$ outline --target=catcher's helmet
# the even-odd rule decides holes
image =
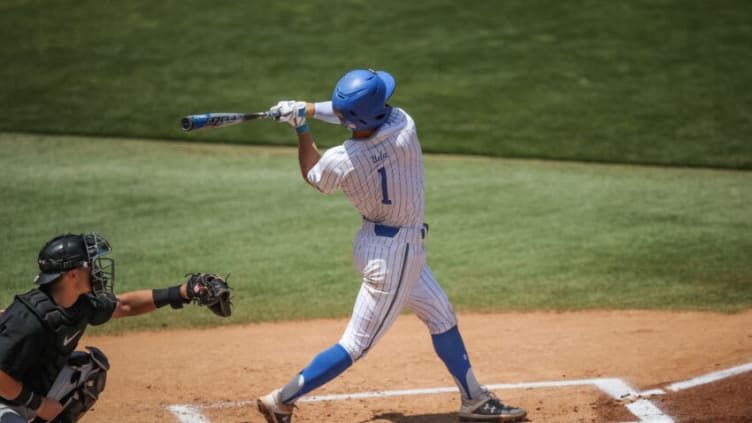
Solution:
[[[92,289],[96,295],[102,292],[113,292],[114,282],[114,259],[101,257],[111,251],[111,247],[105,238],[95,233],[88,234],[66,234],[57,236],[46,243],[39,253],[38,258],[39,273],[33,282],[39,285],[45,285],[53,282],[58,279],[67,271],[81,267],[86,267],[90,269]]]
[[[340,118],[343,125],[352,130],[366,130],[378,127],[388,118],[391,107],[386,103],[393,93],[396,85],[395,80],[390,74],[384,71],[364,70],[353,70],[344,75],[337,83],[333,92],[332,99],[333,108]]]

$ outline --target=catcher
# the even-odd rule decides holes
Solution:
[[[0,316],[0,423],[19,423],[48,421],[60,423],[74,423],[92,406],[104,388],[109,364],[105,355],[96,347],[86,347],[89,352],[75,351],[79,341],[88,325],[101,325],[112,319],[143,314],[167,305],[177,309],[190,302],[206,306],[217,315],[227,318],[231,314],[230,291],[225,279],[212,274],[191,273],[186,283],[166,288],[137,290],[114,295],[114,259],[105,256],[111,251],[111,246],[100,234],[62,234],[47,242],[39,253],[38,262],[40,272],[34,282],[39,286],[17,297]]]

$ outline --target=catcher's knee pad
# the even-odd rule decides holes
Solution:
[[[100,393],[104,390],[106,383],[106,374],[109,368],[109,363],[103,352],[95,347],[86,346],[90,353],[76,351],[71,355],[68,364],[58,376],[50,392],[50,396],[58,398],[65,408],[52,422],[58,423],[75,423],[90,409],[98,399]]]

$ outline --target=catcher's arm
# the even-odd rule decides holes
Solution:
[[[191,302],[207,307],[214,313],[222,317],[229,317],[231,313],[230,288],[225,278],[209,273],[195,273],[187,275],[189,280],[183,284],[161,289],[147,290],[146,294],[151,293],[151,306],[141,303],[146,299],[140,294],[134,294],[134,298],[141,298],[136,303],[141,307],[136,307],[136,311],[141,310],[149,311],[169,304],[174,309],[182,308],[184,304]]]
[[[55,399],[49,398],[25,388],[23,384],[12,377],[0,369],[0,396],[6,400],[19,405],[23,405],[35,411],[36,415],[46,420],[50,420],[56,416],[63,410],[63,406]]]
[[[169,305],[174,309],[182,308],[184,304],[192,302],[208,307],[211,311],[220,316],[228,318],[231,314],[230,289],[225,278],[209,273],[196,273],[191,275],[186,283],[165,288],[155,289],[147,289],[127,292],[117,295],[117,302],[112,317],[117,318],[133,316],[148,313],[164,306]]]
[[[117,295],[118,302],[112,317],[117,318],[133,316],[144,314],[156,310],[158,307],[155,298],[155,291],[161,291],[163,290],[142,289],[144,290],[131,291]],[[174,290],[175,301],[177,299],[177,293],[180,297],[181,303],[188,302],[187,285],[185,283],[172,288],[165,288],[164,291]]]

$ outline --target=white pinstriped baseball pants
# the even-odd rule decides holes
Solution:
[[[347,351],[354,361],[364,357],[367,353],[389,329],[405,307],[414,312],[426,325],[431,334],[439,334],[447,331],[457,324],[457,319],[452,306],[445,293],[436,280],[426,262],[426,254],[423,242],[424,232],[423,228],[400,228],[395,234],[390,231],[379,231],[383,226],[365,220],[355,239],[353,253],[353,263],[362,276],[362,284],[354,305],[350,322],[339,342]]]

